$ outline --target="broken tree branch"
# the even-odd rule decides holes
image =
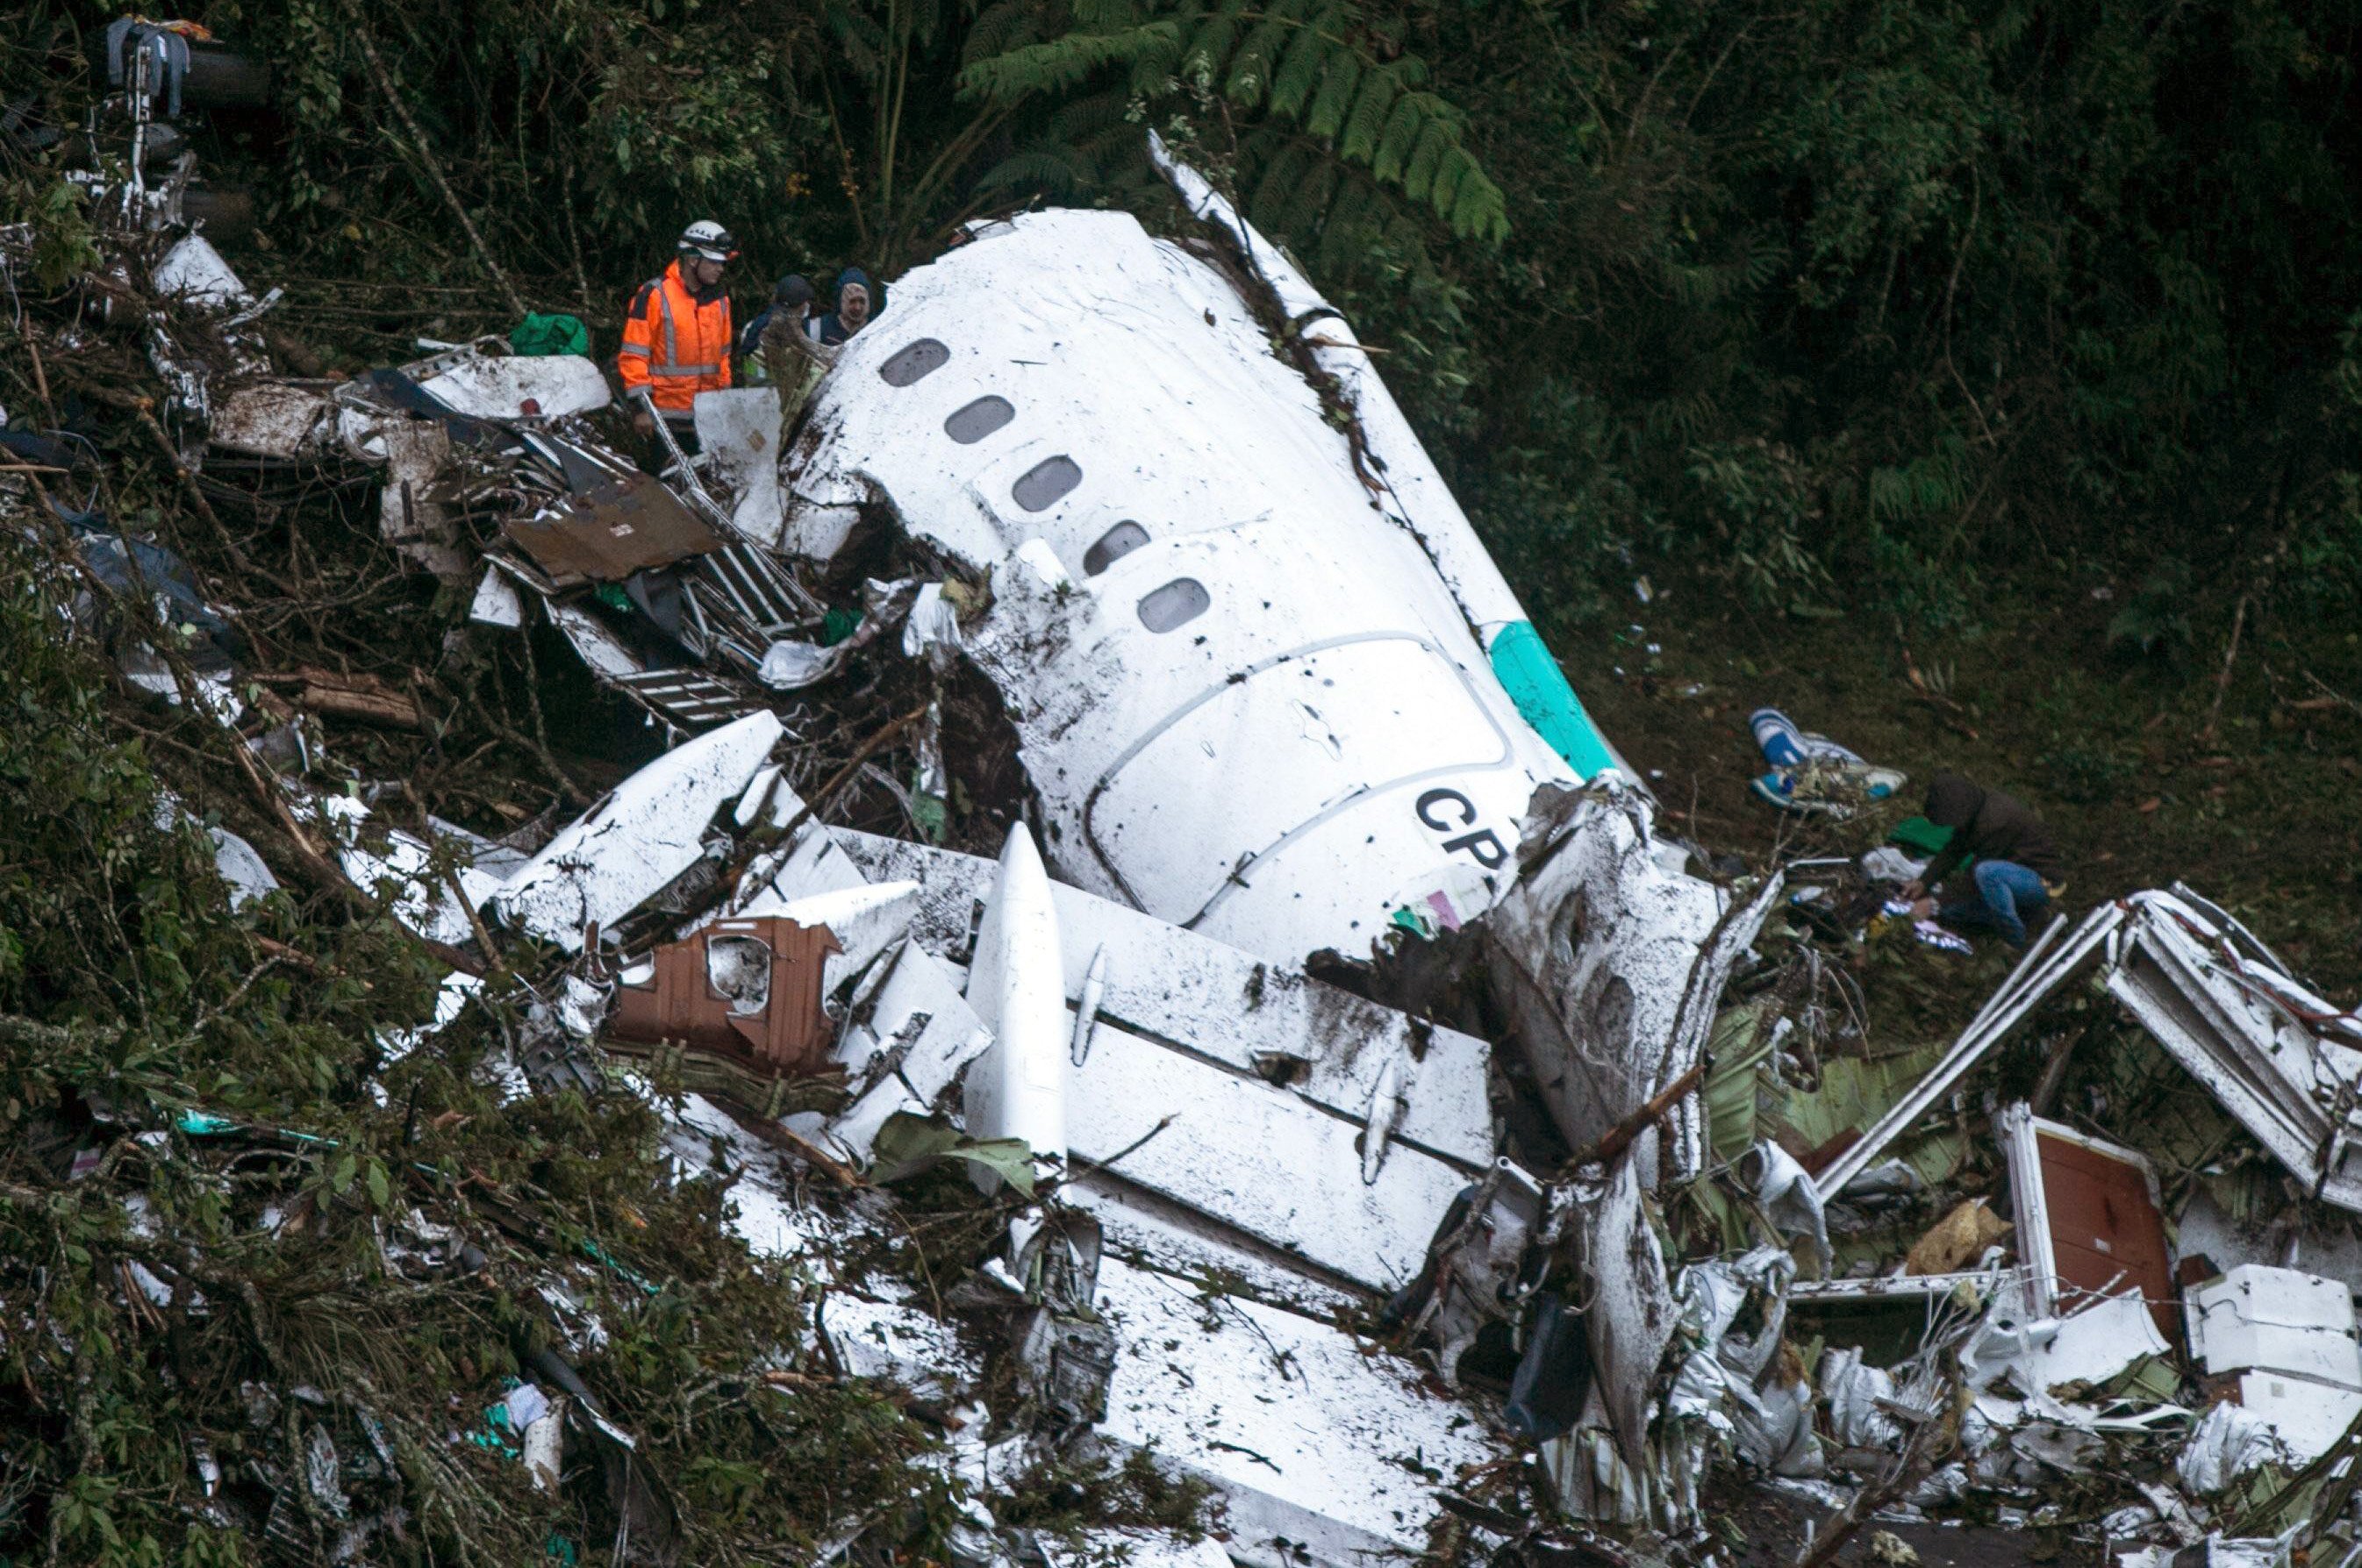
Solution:
[[[266,686],[292,690],[292,700],[299,705],[327,715],[387,727],[423,731],[425,724],[419,707],[410,695],[393,689],[380,678],[367,674],[343,675],[306,666],[292,671],[257,674],[253,679]]]
[[[1703,1054],[1695,1064],[1608,1131],[1595,1144],[1570,1159],[1562,1169],[1562,1177],[1571,1176],[1587,1165],[1608,1165],[1628,1149],[1642,1132],[1658,1122],[1702,1082],[1712,1066],[1712,1058]]]
[[[2243,594],[2238,602],[2223,664],[2215,678],[2215,689],[2206,722],[2199,733],[2198,739],[2202,744],[2212,743],[2215,736],[2222,710],[2233,674],[2252,594]]]
[[[525,304],[496,259],[444,174],[421,127],[400,95],[377,49],[366,15],[356,0],[341,0],[349,27],[361,50],[372,81],[409,138],[433,185],[459,225],[480,261],[502,293],[512,313],[520,319],[527,313]]]

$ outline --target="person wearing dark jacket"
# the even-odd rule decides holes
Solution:
[[[742,360],[757,359],[764,331],[775,319],[785,318],[802,330],[808,322],[817,293],[809,280],[800,275],[789,275],[778,281],[771,304],[750,321],[741,334],[737,352]]]
[[[858,269],[849,267],[840,273],[836,285],[836,309],[830,314],[807,322],[807,333],[815,341],[828,347],[841,346],[866,325],[874,312],[874,288],[866,274]]]
[[[2028,942],[2027,928],[2064,889],[2058,847],[2048,829],[2030,808],[2004,792],[1984,789],[1959,774],[1938,773],[1928,787],[1924,814],[1933,825],[1952,829],[1952,836],[1903,895],[1915,903],[1914,916],[1924,919],[1931,910],[1941,923],[1954,930],[1995,930],[2014,946],[2023,948]],[[1973,856],[1967,889],[1948,886],[1955,872]],[[1944,887],[1946,895],[1941,904],[1924,896],[1930,887]]]

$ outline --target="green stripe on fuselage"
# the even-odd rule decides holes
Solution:
[[[1583,707],[1535,626],[1527,621],[1506,625],[1488,650],[1492,668],[1523,719],[1585,779],[1617,765],[1612,751]]]

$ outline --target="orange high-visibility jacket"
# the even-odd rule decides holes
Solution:
[[[628,395],[645,385],[659,411],[689,413],[697,392],[728,388],[732,384],[731,356],[734,339],[731,305],[726,294],[718,293],[711,303],[701,305],[683,278],[678,259],[659,278],[641,286],[628,310],[617,368]]]

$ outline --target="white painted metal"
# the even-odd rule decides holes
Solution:
[[[586,413],[609,406],[613,393],[598,364],[584,356],[524,356],[489,353],[472,345],[404,368],[422,389],[461,414],[481,418],[513,419],[527,416],[526,402],[535,403],[534,414],[546,419]]]
[[[1205,1294],[1200,1286],[1109,1258],[1100,1266],[1098,1305],[1120,1336],[1121,1347],[1099,1439],[1120,1452],[1144,1451],[1161,1465],[1215,1485],[1226,1503],[1227,1551],[1246,1568],[1300,1568],[1308,1561],[1344,1568],[1418,1557],[1440,1512],[1429,1474],[1455,1476],[1463,1466],[1508,1460],[1509,1453],[1463,1406],[1424,1389],[1411,1367],[1365,1349],[1333,1327],[1261,1302]]]
[[[499,569],[487,566],[484,570],[471,601],[469,617],[472,622],[509,629],[521,628],[524,623],[524,607],[522,598],[515,585]]]
[[[866,1164],[878,1129],[898,1110],[925,1116],[939,1109],[962,1070],[992,1044],[992,1033],[963,998],[958,975],[924,949],[907,943],[890,960],[891,969],[866,1010],[858,1008],[840,1043],[838,1058],[859,1092],[854,1105],[827,1124],[827,1134]]]
[[[1388,1293],[1414,1273],[1453,1197],[1494,1159],[1484,1043],[1422,1023],[1081,891],[1046,882],[1064,961],[1054,1064],[1062,1074],[1066,1146],[1075,1162],[1116,1161],[1105,1181],[1199,1217],[1272,1262],[1289,1260],[1317,1280]],[[977,1043],[996,1020],[982,1002],[989,976],[1005,968],[988,913],[966,988],[976,1010],[944,1009],[942,955],[964,951],[972,904],[999,895],[1000,874],[990,861],[899,841],[813,828],[760,896],[791,909],[846,897],[864,874],[919,883],[918,911],[907,945],[871,1002],[855,1004],[839,1059],[860,1087],[858,1103],[827,1131],[857,1154],[893,1110],[929,1110],[970,1058],[968,1130],[978,1136],[1014,1135],[977,1116],[973,1097],[996,1052]],[[1105,955],[1097,1026],[1082,1062],[1073,1063],[1065,999],[1081,999],[1096,964],[1085,955]],[[1363,1157],[1372,1103],[1395,1102],[1401,1116],[1374,1168]]]
[[[1824,1195],[1836,1195],[1915,1123],[2046,996],[2075,971],[2125,921],[2124,908],[2114,903],[2096,907],[2066,943],[2051,953],[2049,944],[2064,920],[2055,921],[1928,1074],[1820,1175],[1817,1184]]]
[[[784,732],[776,714],[760,712],[687,741],[632,776],[583,816],[567,826],[513,876],[492,901],[505,922],[574,952],[580,949],[586,925],[611,925],[696,862],[715,812],[739,797]]]
[[[2264,1370],[2362,1391],[2362,1344],[2356,1344],[2353,1299],[2345,1284],[2290,1269],[2249,1264],[2234,1267],[2223,1276],[2187,1292],[2184,1308],[2192,1355],[2211,1374]]]
[[[1349,447],[1219,271],[1120,215],[1062,211],[1023,215],[897,282],[893,310],[851,342],[815,402],[789,504],[788,546],[829,554],[849,507],[883,501],[915,536],[974,569],[993,570],[997,600],[970,651],[1002,692],[1044,811],[1044,845],[1065,879],[1274,959],[1293,959],[1323,947],[1365,953],[1395,911],[1465,882],[1454,867],[1480,869],[1498,894],[1520,816],[1537,785],[1574,774],[1518,713],[1434,561],[1357,478]],[[955,440],[944,423],[984,396],[1007,399],[1016,416],[977,440]],[[942,369],[900,387],[879,374],[898,352],[924,338],[949,349]],[[1111,560],[1093,550],[1124,524],[1147,540]],[[1026,547],[1058,562],[1058,579],[1004,565]],[[1039,485],[1071,464],[1072,489]]]
[[[1064,1161],[1068,1145],[1066,1018],[1059,924],[1047,878],[1029,830],[1021,823],[1011,825],[978,936],[967,987],[968,1001],[986,1026],[994,1032],[994,1043],[969,1067],[966,1079],[966,1118],[968,1133],[979,1139],[1021,1139],[1039,1160]],[[973,1167],[987,1190],[999,1179],[979,1165]]]
[[[1068,886],[1051,885],[1063,938],[1066,996],[1079,1002],[1088,980],[1087,954],[1103,949],[1109,960],[1098,1006],[1100,1036],[1112,1025],[1211,1061],[1319,1106],[1359,1127],[1390,1064],[1402,1063],[1396,1087],[1405,1107],[1392,1136],[1474,1175],[1489,1167],[1496,1151],[1488,1087],[1490,1047],[1477,1037],[1425,1022],[1310,979],[1297,965],[1272,963]],[[989,890],[992,863],[975,856],[840,829],[833,837],[845,864],[870,878],[915,879],[921,886],[921,912],[911,928],[912,940],[946,957],[966,956],[972,909]],[[796,886],[810,886],[831,875],[835,861],[814,855],[800,861]]]
[[[1151,158],[1195,215],[1231,235],[1323,371],[1333,378],[1341,399],[1352,409],[1377,488],[1376,502],[1387,517],[1412,536],[1448,587],[1479,645],[1491,651],[1503,634],[1532,623],[1385,384],[1378,368],[1341,312],[1325,299],[1279,248],[1273,245],[1195,170],[1172,159],[1159,136],[1150,131]],[[1634,787],[1647,790],[1639,774],[1600,736],[1607,756]]]
[[[2106,980],[2110,989],[2142,1026],[2283,1165],[2323,1198],[2350,1210],[2362,1210],[2362,1160],[2356,1138],[2357,1098],[2362,1098],[2362,1052],[2312,1032],[2278,1004],[2242,983],[2235,963],[2208,951],[2184,906],[2164,895],[2143,894],[2134,900],[2141,914]]]
[[[191,303],[223,312],[253,305],[254,298],[235,271],[203,236],[193,232],[177,241],[158,262],[150,280],[158,294],[178,296]]]
[[[777,546],[785,513],[779,461],[782,433],[778,393],[768,386],[701,392],[694,400],[692,413],[701,448],[700,460],[729,500],[731,523],[743,536],[767,546]]]

